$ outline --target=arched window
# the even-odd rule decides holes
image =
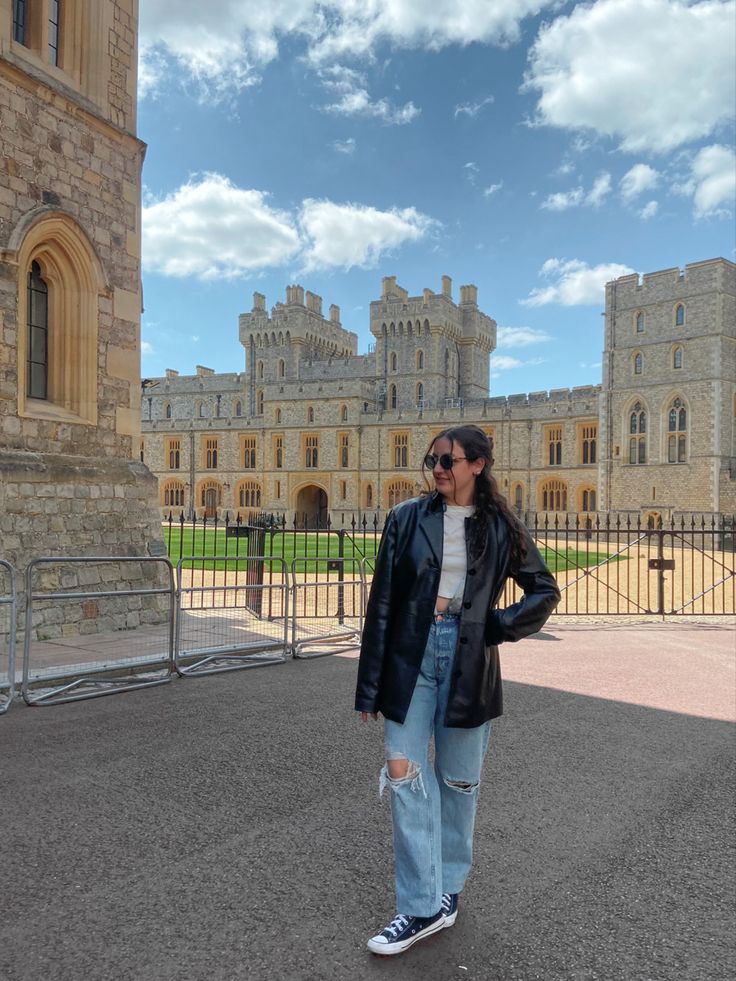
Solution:
[[[185,491],[184,484],[179,481],[168,481],[163,486],[163,505],[169,507],[183,507],[185,502],[184,497]]]
[[[423,385],[420,381],[416,386],[416,403],[418,408],[424,408],[424,390]]]
[[[347,405],[342,405],[340,413],[340,418],[342,422],[348,422],[348,409]]]
[[[635,321],[636,333],[643,333],[645,330],[645,317],[644,312],[640,311],[636,313]]]
[[[630,436],[629,447],[629,464],[646,464],[646,440],[647,424],[646,411],[641,402],[637,401],[634,405],[629,417],[629,432]]]
[[[407,480],[400,479],[389,482],[387,489],[387,497],[388,507],[392,508],[399,503],[414,496],[415,489],[413,484]]]
[[[256,415],[263,415],[264,409],[264,394],[263,390],[258,390],[256,393]]]
[[[521,513],[523,506],[523,486],[521,483],[517,483],[514,487],[513,492],[513,505],[517,513]]]
[[[424,366],[424,355],[423,350],[419,349],[416,353],[416,366],[417,370],[423,370]]]
[[[633,362],[634,374],[638,375],[642,374],[643,362],[643,357],[641,352],[637,352],[634,356]]]
[[[203,401],[198,401],[196,405],[197,415],[200,418],[204,418],[205,415]]]
[[[278,366],[278,378],[285,378],[285,363],[284,359],[279,359]]]
[[[677,397],[671,402],[668,414],[668,440],[667,455],[668,463],[687,463],[687,411],[681,399]]]
[[[242,416],[242,403],[240,400],[236,400],[234,407],[234,414],[237,418]]]
[[[19,288],[17,299],[18,321],[23,327],[17,334],[17,383],[18,415],[23,416],[98,425],[98,326],[100,319],[100,297],[109,293],[96,253],[82,229],[67,215],[45,211],[27,214],[6,245],[6,260],[17,264]],[[136,370],[134,352],[130,352],[130,373]]]
[[[560,480],[548,480],[542,484],[540,489],[541,505],[541,510],[546,511],[567,511],[567,486],[565,482]]]
[[[312,406],[308,406],[307,411],[307,423],[314,423],[314,409]]]
[[[258,380],[263,380],[264,376],[264,364],[262,360],[257,363],[257,376]]]
[[[680,346],[676,346],[673,351],[673,369],[681,369],[683,365],[683,348]]]
[[[684,326],[685,322],[685,306],[682,304],[678,304],[675,309],[675,316],[674,320],[675,326]]]
[[[590,487],[582,488],[581,497],[581,511],[586,513],[588,512],[596,512],[596,490]]]
[[[172,409],[171,404],[167,402],[165,406],[165,417],[167,420],[172,418]]]
[[[396,371],[398,366],[398,361],[396,352],[392,352],[390,358],[391,371]]]
[[[367,483],[365,490],[365,508],[372,508],[374,499],[373,484]]]
[[[251,481],[243,481],[238,485],[236,499],[239,508],[259,508],[261,505],[261,488],[258,482],[250,480]]]
[[[280,424],[282,420],[282,411],[280,407],[275,408],[275,423]]]
[[[394,410],[397,406],[397,390],[396,385],[393,384],[389,386],[389,407]]]

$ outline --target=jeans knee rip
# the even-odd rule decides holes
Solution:
[[[412,793],[420,790],[425,798],[427,797],[422,775],[421,768],[414,761],[407,760],[408,765],[406,775],[399,778],[392,778],[388,772],[388,765],[385,763],[380,772],[379,787],[379,798],[381,798],[387,785],[391,787],[392,791],[398,792],[404,787],[408,786]],[[402,755],[397,756],[391,756],[390,759],[407,759]]]
[[[455,780],[451,780],[447,778],[443,778],[445,785],[451,789],[459,793],[470,794],[477,790],[479,784],[478,782],[472,783],[474,782]]]

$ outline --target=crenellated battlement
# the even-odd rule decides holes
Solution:
[[[607,284],[606,290],[609,309],[613,310],[640,307],[663,301],[671,302],[676,299],[716,291],[733,292],[736,288],[736,265],[723,257],[685,265],[684,269],[674,267],[640,275],[632,274],[618,278]]]

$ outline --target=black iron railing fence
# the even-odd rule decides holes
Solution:
[[[576,616],[693,615],[727,615],[736,613],[736,516],[719,514],[680,515],[665,522],[634,513],[560,514],[527,512],[520,515],[558,581],[563,596],[556,614]],[[379,513],[356,517],[336,528],[328,518],[323,527],[310,527],[300,514],[290,518],[255,512],[244,521],[240,516],[186,521],[183,512],[177,517],[170,513],[163,528],[170,559],[175,563],[182,557],[196,557],[199,561],[191,565],[191,575],[209,583],[214,570],[226,585],[229,563],[218,563],[216,556],[250,556],[253,568],[250,572],[252,582],[273,582],[285,564],[296,580],[316,577],[322,581],[348,582],[358,578],[362,561],[370,578],[385,516]],[[510,581],[501,603],[513,602],[519,595],[518,588]]]

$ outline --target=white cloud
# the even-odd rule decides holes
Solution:
[[[523,360],[507,355],[497,355],[495,353],[491,355],[491,375],[496,375],[501,372],[525,366],[535,366],[544,363],[544,359],[538,358]]]
[[[567,306],[597,304],[603,307],[604,299],[604,286],[609,281],[634,272],[630,267],[615,263],[603,263],[591,268],[582,260],[549,259],[543,264],[540,273],[543,277],[554,281],[548,286],[532,290],[527,299],[520,301],[523,305],[538,306],[555,303]]]
[[[355,204],[337,204],[331,201],[306,199],[303,204],[300,219],[301,228],[307,240],[306,250],[303,257],[305,271],[330,267],[351,268],[355,266],[374,267],[381,257],[402,245],[423,239],[436,223],[413,208],[380,211],[374,208]]]
[[[226,178],[217,174],[205,174],[192,180],[164,198],[143,208],[142,247],[144,269],[174,277],[194,276],[205,279],[221,276],[234,277],[249,271],[286,262],[298,252],[300,245],[298,233],[290,216],[270,207],[265,192],[237,188]]]
[[[502,189],[503,185],[503,181],[492,184],[485,188],[483,192],[484,197],[490,197]]]
[[[610,191],[611,187],[611,177],[609,173],[603,172],[597,177],[591,190],[586,197],[586,204],[593,207],[598,207],[603,201]]]
[[[658,202],[655,200],[650,200],[639,212],[639,217],[644,220],[648,220],[656,216],[658,212]]]
[[[143,209],[143,263],[146,271],[172,277],[191,276],[206,280],[216,277],[234,278],[268,267],[280,266],[293,260],[301,262],[304,270],[335,267],[372,266],[386,253],[425,237],[438,223],[413,208],[382,210],[359,204],[339,204],[326,200],[305,199],[295,215],[273,208],[264,192],[236,187],[224,176],[210,173],[198,176],[161,200],[150,199]]]
[[[154,353],[154,349],[151,343],[147,341],[141,341],[141,353],[144,355],[150,355]]]
[[[165,67],[196,78],[209,96],[235,91],[257,81],[263,67],[278,56],[280,39],[299,37],[305,45],[308,58],[313,65],[330,64],[344,57],[370,57],[378,44],[385,43],[395,48],[439,50],[450,45],[466,45],[472,43],[504,44],[518,40],[520,22],[550,5],[555,0],[471,0],[435,0],[430,6],[414,0],[291,0],[210,0],[206,5],[196,0],[148,0],[140,5],[142,67],[141,76],[148,94],[163,80]],[[176,64],[167,67],[164,53]]]
[[[534,344],[546,342],[552,340],[551,335],[541,330],[525,327],[502,326],[497,328],[497,349],[503,348],[526,347]]]
[[[348,155],[352,155],[355,151],[357,145],[354,138],[349,138],[343,141],[337,140],[333,142],[332,147],[337,152]]]
[[[487,105],[491,104],[495,101],[492,95],[476,102],[455,105],[454,116],[456,118],[461,115],[466,115],[474,119],[482,109]]]
[[[410,101],[402,106],[394,106],[386,99],[372,100],[366,87],[366,78],[360,73],[344,66],[334,66],[319,73],[323,85],[337,100],[323,107],[323,111],[344,115],[375,118],[387,124],[400,125],[410,123],[422,111]]]
[[[659,174],[657,170],[646,164],[640,163],[633,166],[621,179],[619,184],[622,198],[627,202],[631,202],[641,194],[656,187],[659,182]]]
[[[584,198],[584,193],[582,187],[579,187],[566,192],[559,192],[551,194],[541,203],[540,208],[555,211],[561,211],[580,205]]]
[[[559,127],[588,130],[620,140],[623,150],[664,152],[688,142],[708,136],[733,116],[733,93],[736,82],[736,62],[733,57],[734,0],[706,0],[697,4],[678,0],[599,0],[591,4],[577,4],[568,16],[561,16],[542,27],[530,52],[525,88],[538,91],[537,122]]]
[[[700,150],[693,161],[692,174],[695,185],[694,196],[694,212],[696,217],[700,218],[721,212],[726,213],[732,211],[736,194],[736,155],[731,148],[720,145],[713,145]]]

